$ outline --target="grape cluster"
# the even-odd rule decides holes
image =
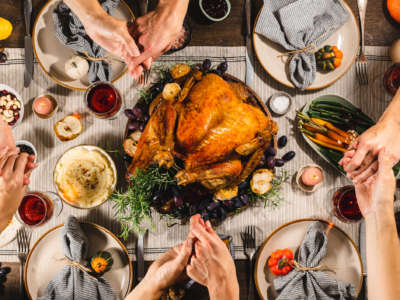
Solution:
[[[7,280],[7,274],[12,270],[8,267],[1,267],[1,262],[0,264],[0,295],[3,295],[4,293],[5,287],[4,285]]]
[[[266,151],[262,157],[258,166],[259,168],[266,167],[272,170],[276,167],[280,167],[284,166],[285,163],[291,160],[295,157],[296,153],[294,151],[290,151],[288,152],[280,158],[276,158],[277,152],[275,148],[272,145],[268,147]],[[278,140],[278,148],[283,148],[286,146],[287,142],[287,137],[285,136],[281,136]]]

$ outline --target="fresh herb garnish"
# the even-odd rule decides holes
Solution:
[[[176,185],[176,180],[173,173],[171,171],[155,166],[151,166],[145,170],[137,170],[136,175],[129,178],[129,185],[127,191],[123,193],[119,191],[115,192],[111,197],[111,199],[114,203],[113,209],[115,210],[115,214],[121,225],[122,230],[121,236],[125,241],[128,237],[130,232],[142,232],[144,229],[144,222],[147,222],[153,226],[151,219],[151,212],[152,198],[154,194],[165,192],[170,185]]]

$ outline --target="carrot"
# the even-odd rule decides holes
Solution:
[[[329,129],[346,138],[349,138],[350,140],[350,134],[336,127],[331,123],[327,121],[321,119],[315,118],[311,118],[313,122],[317,123],[318,125],[323,126]]]
[[[317,144],[321,146],[335,150],[340,151],[344,153],[347,151],[346,149],[341,147],[335,146],[331,144],[325,143],[312,137],[308,135],[306,135],[310,140]]]
[[[342,136],[331,130],[328,130],[327,135],[330,138],[335,141],[339,144],[341,145],[344,144],[350,144],[351,142],[350,140]]]
[[[306,124],[305,124],[301,126],[308,130],[315,133],[320,132],[322,132],[316,128]]]
[[[322,142],[333,145],[334,146],[340,147],[343,146],[334,140],[324,135],[319,133],[315,133],[312,137]]]

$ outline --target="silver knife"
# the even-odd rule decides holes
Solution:
[[[357,299],[361,300],[365,300],[368,298],[367,295],[367,267],[366,246],[366,227],[365,220],[363,219],[360,224],[359,233],[359,249],[361,257],[363,268],[363,283],[359,298]]]
[[[245,8],[246,24],[245,28],[246,32],[245,31],[246,39],[246,68],[245,81],[246,85],[252,87],[253,79],[254,75],[253,56],[252,40],[251,19],[251,15],[252,9],[251,4],[251,0],[245,0]]]
[[[144,236],[146,232],[140,232],[139,235],[138,239],[136,252],[137,266],[137,283],[138,283],[143,279],[145,274],[144,259]]]
[[[24,82],[24,86],[25,88],[29,87],[30,84],[33,77],[33,59],[34,61],[33,53],[32,38],[30,34],[31,21],[32,7],[32,0],[25,0],[24,3],[24,13],[25,19],[26,35],[24,40],[25,50],[25,63]]]

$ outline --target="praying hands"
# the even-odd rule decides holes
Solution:
[[[108,15],[97,0],[88,0],[84,1],[76,0],[63,0],[78,17],[84,26],[87,33],[91,38],[94,41],[106,50],[123,59],[128,66],[128,69],[133,78],[137,80],[144,69],[149,69],[153,61],[168,50],[177,37],[182,28],[188,5],[189,0],[160,0],[156,9],[136,19],[134,23],[130,24],[127,22]]]

